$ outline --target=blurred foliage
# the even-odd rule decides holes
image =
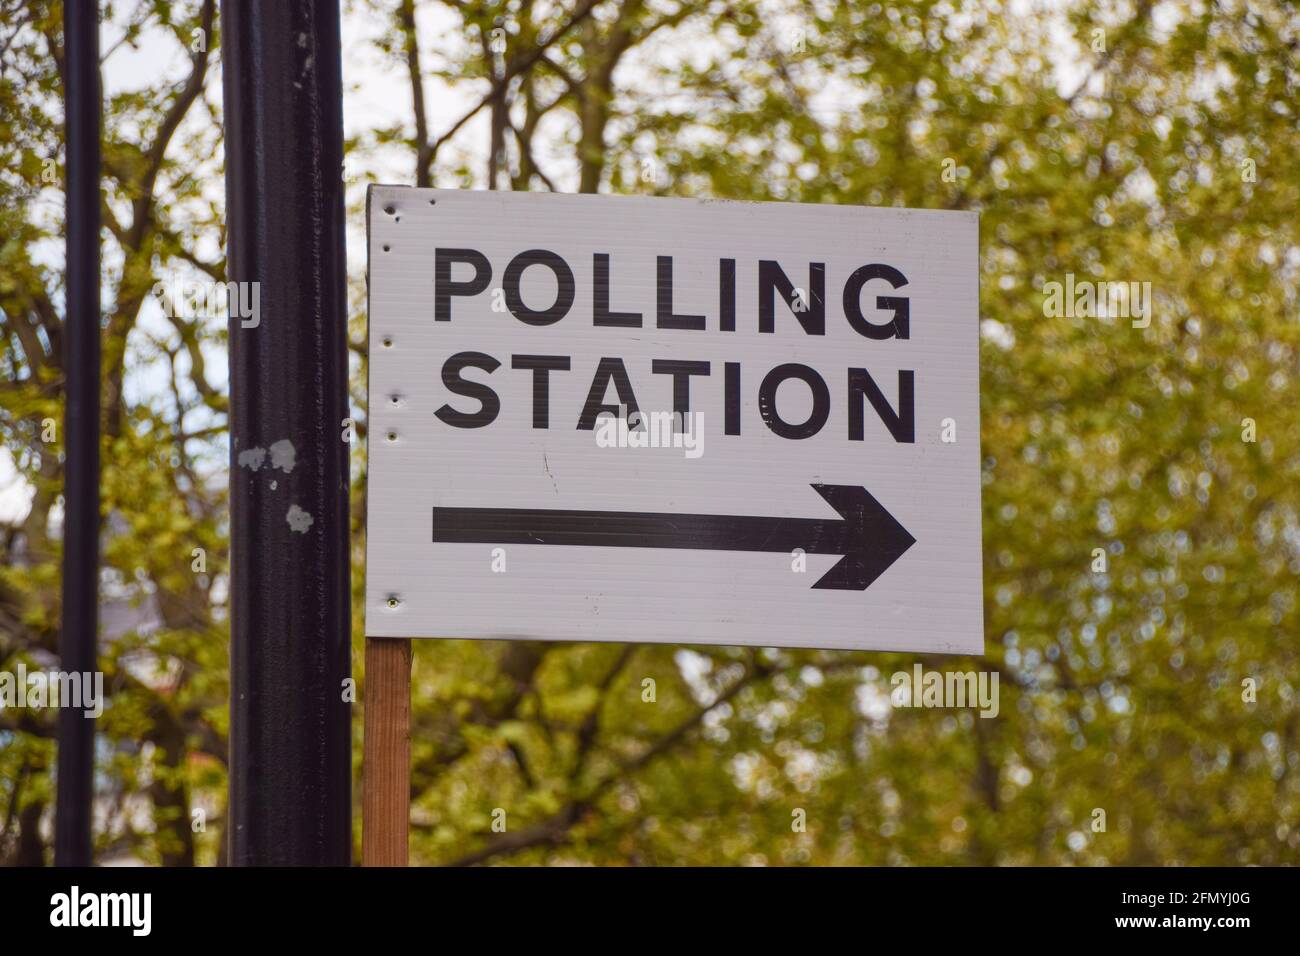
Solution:
[[[1300,573],[1300,243],[1299,17],[1291,2],[1120,3],[580,0],[557,4],[349,0],[347,34],[370,37],[365,68],[408,90],[410,119],[351,136],[348,163],[355,240],[366,180],[979,210],[986,633],[984,658],[689,647],[574,644],[418,641],[413,689],[412,854],[415,862],[790,864],[1283,864],[1300,857],[1298,577]],[[134,625],[105,635],[102,661],[113,694],[101,726],[99,857],[202,864],[221,860],[227,686],[224,321],[167,319],[147,295],[159,279],[223,275],[218,50],[209,4],[115,4],[104,41],[177,51],[154,85],[110,96],[106,118],[105,601],[131,609]],[[44,418],[61,419],[61,162],[57,9],[0,1],[0,436],[33,501],[29,513],[0,527],[0,668],[52,665],[57,638],[59,444],[40,440]],[[0,859],[48,862],[53,715],[0,709]],[[1001,680],[1001,714],[890,708],[889,675],[919,662],[934,670],[991,669]],[[1150,282],[1156,298],[1149,328],[1115,318],[1046,318],[1043,286],[1076,279]],[[354,472],[356,667],[361,665],[365,452],[357,447]],[[364,439],[364,275],[352,280],[353,398]],[[475,110],[460,126],[430,107],[452,96]],[[207,29],[212,62],[193,49],[193,29]],[[193,548],[204,548],[207,571],[192,572]],[[204,833],[188,826],[194,808],[208,815]],[[360,707],[353,728],[360,774]]]

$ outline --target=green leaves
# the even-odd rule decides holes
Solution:
[[[1300,672],[1300,324],[1296,323],[1300,205],[1294,23],[1285,6],[1195,11],[1145,4],[1014,16],[978,3],[601,2],[541,58],[528,59],[575,7],[458,3],[418,39],[429,97],[471,109],[495,75],[483,42],[501,17],[512,76],[501,98],[442,144],[430,168],[437,185],[483,186],[493,110],[507,148],[501,186],[967,209],[981,212],[981,362],[987,655],[981,659],[927,658],[931,670],[998,670],[1002,697],[999,717],[889,707],[890,675],[917,662],[909,655],[692,648],[689,632],[675,646],[419,641],[413,682],[412,853],[416,862],[1217,864],[1292,863],[1300,842],[1300,725],[1294,676]],[[122,402],[104,449],[105,589],[127,621],[105,637],[104,793],[110,819],[99,845],[155,863],[220,860],[228,688],[223,321],[161,319],[148,290],[173,273],[224,275],[218,92],[211,77],[151,175],[152,146],[183,74],[162,71],[154,83],[113,92],[105,121],[106,379]],[[58,640],[60,434],[43,441],[44,420],[61,422],[60,127],[57,6],[34,5],[0,25],[0,441],[32,495],[32,509],[0,524],[0,669],[51,651]],[[18,827],[49,814],[52,748],[47,727],[0,712],[0,821],[0,859],[19,859]],[[1151,282],[1156,308],[1146,329],[1122,317],[1047,317],[1042,288],[1070,273],[1081,280]],[[347,165],[356,185],[385,164],[410,171],[456,120],[431,109],[423,145],[411,120],[350,128]],[[198,5],[114,4],[105,39],[168,44],[184,69]],[[348,82],[367,83],[375,71],[410,90],[403,29],[391,4],[358,3],[350,13],[376,38],[381,62],[344,64]],[[365,278],[356,273],[351,291],[356,430],[365,439]],[[355,655],[360,671],[364,446],[354,443]],[[187,838],[191,808],[209,807],[206,829]]]

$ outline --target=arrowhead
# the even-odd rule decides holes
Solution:
[[[915,539],[864,487],[815,484],[811,486],[844,518],[846,547],[844,557],[812,586],[816,589],[864,590],[905,553],[915,543]]]

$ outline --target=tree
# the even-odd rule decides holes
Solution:
[[[206,99],[215,35],[215,0],[181,10],[141,3],[119,22],[117,44],[132,44],[147,32],[177,53],[178,75],[141,90],[111,93],[106,100],[104,141],[105,309],[103,341],[103,565],[100,590],[107,607],[144,606],[130,616],[148,624],[117,635],[106,620],[101,664],[112,699],[100,724],[102,735],[97,762],[113,784],[96,795],[112,823],[95,838],[99,855],[125,849],[165,865],[194,862],[195,840],[191,812],[196,790],[216,793],[225,759],[226,648],[224,623],[223,434],[227,398],[207,370],[225,338],[220,322],[204,321],[165,301],[167,279],[189,270],[220,278],[222,262],[199,248],[219,231],[220,197],[210,186],[221,167],[191,158],[213,154],[215,105]],[[7,5],[0,26],[1,215],[4,219],[0,296],[5,377],[0,424],[5,448],[33,496],[23,521],[0,532],[0,660],[4,668],[50,666],[57,649],[62,437],[46,423],[62,423],[62,233],[61,10],[58,5]],[[0,835],[0,849],[29,864],[46,857],[45,838],[35,826],[52,803],[53,712],[0,712],[1,767],[10,824]],[[131,384],[148,376],[151,384],[143,398],[131,399]],[[192,571],[196,547],[205,554],[204,572]],[[209,123],[193,122],[194,111],[205,109]]]
[[[561,4],[357,0],[349,21],[375,35],[383,73],[410,90],[411,121],[366,130],[348,145],[355,184],[395,160],[416,184],[622,192],[969,209],[981,212],[982,422],[958,423],[957,440],[983,442],[986,656],[968,659],[873,653],[766,650],[682,646],[417,641],[413,690],[412,849],[418,863],[1285,863],[1297,860],[1297,574],[1300,570],[1300,420],[1296,418],[1300,183],[1287,167],[1297,150],[1298,22],[1289,7],[1242,1],[1186,8],[1135,1],[1009,14],[1000,3],[602,0]],[[110,825],[96,846],[165,862],[218,860],[225,746],[224,443],[223,320],[157,320],[149,289],[174,273],[223,277],[218,88],[210,82],[218,46],[207,4],[172,14],[144,3],[121,19],[125,44],[162,32],[187,58],[159,87],[113,95],[106,132],[111,311],[106,329],[105,594],[157,604],[159,625],[105,639],[112,698],[102,725]],[[3,442],[35,497],[23,521],[0,529],[0,668],[46,659],[56,645],[59,460],[36,426],[60,415],[58,225],[42,161],[58,154],[57,15],[6,9],[0,20],[0,183]],[[0,855],[31,863],[46,853],[39,825],[50,804],[50,714],[0,712]],[[1000,678],[1000,715],[890,707],[890,676],[919,662],[930,670],[987,670]],[[1151,320],[1050,314],[1048,287],[1067,278],[1151,283]],[[365,438],[364,276],[352,283],[357,433]],[[360,666],[364,457],[358,442],[354,486],[356,650]],[[468,104],[450,121],[430,108],[436,95]],[[210,809],[206,833],[185,836],[196,804]],[[191,54],[191,31],[207,23],[209,55]],[[195,546],[207,551],[207,578],[185,569]],[[166,373],[132,389],[134,363]]]

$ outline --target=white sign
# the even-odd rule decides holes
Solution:
[[[983,653],[978,369],[978,219],[974,213],[846,206],[373,187],[369,194],[369,389],[366,628],[367,636],[627,641]]]

